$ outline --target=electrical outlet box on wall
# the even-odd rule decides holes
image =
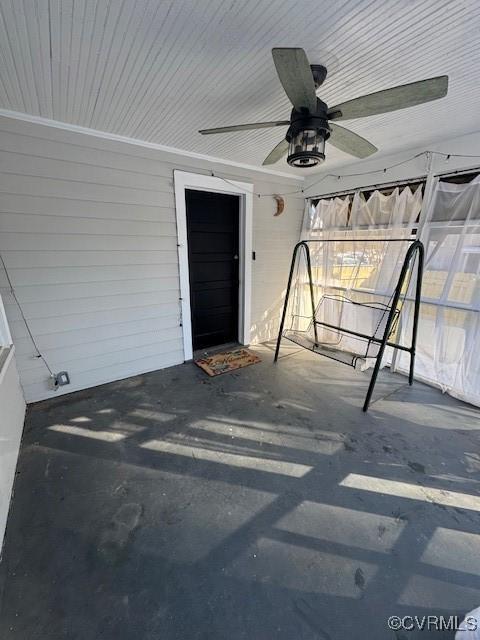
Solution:
[[[54,388],[56,388],[70,384],[70,379],[69,375],[67,371],[62,371],[53,375],[53,382]]]

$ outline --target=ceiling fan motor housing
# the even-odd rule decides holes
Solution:
[[[293,109],[291,115],[291,122],[285,138],[289,144],[289,148],[287,160],[288,164],[295,167],[306,168],[315,166],[321,163],[325,160],[325,141],[330,137],[330,129],[328,123],[327,105],[317,97],[317,111],[313,114],[307,111],[303,112]]]

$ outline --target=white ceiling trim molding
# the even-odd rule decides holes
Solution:
[[[251,171],[275,176],[299,182],[304,182],[305,176],[296,176],[292,174],[229,160],[195,152],[191,152],[181,149],[169,146],[111,133],[72,124],[50,119],[44,117],[0,108],[0,117],[4,117],[64,130],[114,141],[142,147],[181,156],[227,166],[231,166]]]

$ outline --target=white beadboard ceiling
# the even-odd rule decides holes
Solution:
[[[202,137],[197,130],[201,128],[288,117],[290,106],[277,78],[270,52],[273,46],[303,46],[312,63],[325,63],[330,75],[318,94],[331,105],[363,94],[441,74],[450,75],[449,96],[439,101],[390,114],[344,123],[373,142],[383,154],[480,129],[480,45],[480,2],[473,0],[255,0],[0,0],[0,108],[16,111],[257,166],[285,132],[281,128]],[[326,168],[352,162],[350,157],[328,146]],[[282,160],[271,168],[286,171],[289,166]]]

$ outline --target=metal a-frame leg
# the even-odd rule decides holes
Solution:
[[[318,338],[316,318],[316,311],[314,295],[311,262],[310,250],[307,244],[304,245],[306,254],[307,272],[309,281],[310,301],[311,301],[312,319],[315,342],[315,347],[319,346],[318,345]]]
[[[424,256],[424,246],[420,242],[417,248],[418,254],[417,276],[416,287],[412,333],[412,341],[410,355],[409,382],[410,387],[413,384],[417,337],[418,329],[418,324],[420,312],[422,282],[423,278]]]
[[[303,240],[295,246],[292,257],[286,293],[279,330],[274,358],[274,362],[277,362],[278,358],[281,341],[283,334],[290,293],[297,256],[297,255],[301,247],[305,252],[306,261],[312,311],[312,320],[314,328],[315,344],[318,344],[317,328],[315,314],[315,304],[313,286],[311,264],[310,251],[308,245]]]
[[[413,383],[416,341],[421,298],[421,285],[423,274],[423,269],[424,251],[423,244],[417,239],[409,248],[406,254],[402,268],[392,301],[385,329],[376,359],[376,361],[363,406],[363,410],[365,413],[368,409],[381,365],[382,359],[392,327],[393,321],[410,263],[416,253],[418,253],[418,261],[414,316],[414,324],[412,334],[412,342],[409,350],[410,356],[409,384]]]

